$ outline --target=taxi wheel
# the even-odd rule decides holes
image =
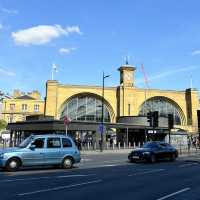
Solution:
[[[64,159],[62,163],[62,167],[65,169],[69,169],[72,168],[73,164],[73,162],[72,158],[68,157],[64,158]]]
[[[173,152],[173,154],[171,154],[170,161],[175,161],[176,160],[176,156]]]
[[[19,159],[15,158],[12,158],[7,161],[5,169],[8,171],[13,172],[18,170],[20,166],[20,164],[21,164]]]

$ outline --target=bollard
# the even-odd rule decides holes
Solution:
[[[126,143],[124,141],[124,150],[126,147]]]
[[[118,149],[120,149],[120,141],[118,144]]]
[[[131,148],[131,143],[129,141],[129,148]]]
[[[96,150],[97,146],[96,141],[94,144],[94,150]]]
[[[112,145],[113,151],[114,149],[114,142]]]
[[[181,145],[181,143],[179,143],[179,148],[180,156],[182,154]]]
[[[106,148],[108,151],[108,142],[106,142]]]
[[[87,146],[88,151],[90,147],[89,142],[88,141]]]

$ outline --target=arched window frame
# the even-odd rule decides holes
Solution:
[[[185,123],[185,119],[184,114],[180,107],[179,107],[177,103],[170,99],[166,97],[160,96],[156,96],[148,99],[140,106],[139,111],[139,116],[146,116],[147,113],[151,111],[157,111],[159,112],[159,116],[163,117],[167,117],[167,114],[173,114],[174,118],[175,125],[184,125]],[[166,106],[170,106],[171,108],[170,112],[166,112],[170,109]],[[164,103],[166,107],[165,107],[165,109],[163,105]],[[160,106],[157,104],[161,104]]]

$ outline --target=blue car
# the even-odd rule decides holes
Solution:
[[[79,150],[77,148],[74,142],[70,137],[62,135],[33,135],[35,136],[30,136],[23,141],[19,146],[20,147],[2,149],[0,152],[0,167],[8,171],[17,171],[20,167],[29,166],[35,166],[48,165],[61,166],[66,169],[68,168],[72,168],[74,163],[79,163],[81,159]]]

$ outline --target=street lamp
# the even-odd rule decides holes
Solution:
[[[109,75],[105,75],[103,71],[102,87],[102,104],[101,117],[102,115],[101,122],[101,129],[100,127],[101,133],[100,148],[101,153],[103,150],[103,141],[104,127],[104,80],[109,77],[111,76]]]

